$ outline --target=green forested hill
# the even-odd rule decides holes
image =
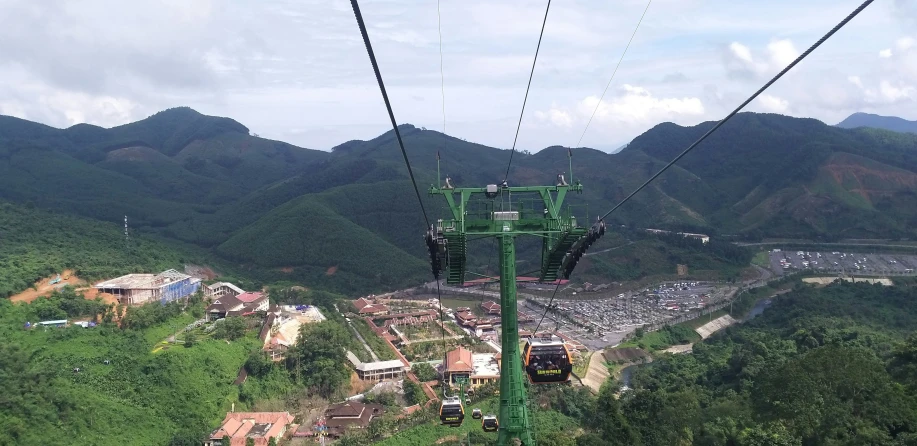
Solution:
[[[123,228],[113,223],[96,221],[85,218],[42,210],[0,201],[0,299],[24,290],[40,279],[61,272],[65,269],[72,269],[81,278],[92,281],[134,272],[157,272],[172,268],[182,270],[184,264],[209,264],[225,273],[231,273],[219,259],[201,248],[163,240],[145,235],[134,234],[129,241],[125,241]]]
[[[163,111],[142,121],[110,129],[81,125],[62,130],[9,117],[0,117],[0,199],[118,224],[126,214],[135,229],[194,244],[273,277],[315,281],[312,285],[354,284],[339,290],[375,289],[407,285],[426,275],[422,220],[392,131],[368,141],[349,141],[323,153],[249,135],[246,127],[231,119],[205,116],[185,107]],[[841,129],[813,120],[766,114],[742,113],[612,216],[610,224],[685,229],[750,238],[773,236],[823,239],[846,238],[910,238],[917,235],[917,136],[874,129]],[[685,128],[667,122],[650,129],[614,156],[587,148],[573,149],[574,179],[583,183],[585,191],[566,200],[583,221],[592,221],[645,180],[714,123]],[[421,189],[436,182],[436,155],[441,155],[441,172],[459,186],[477,186],[502,180],[509,153],[406,124],[400,128]],[[516,153],[509,179],[511,185],[550,184],[568,168],[567,148],[552,146],[534,154]],[[344,253],[328,244],[327,240],[348,240],[358,236],[366,251],[345,261]],[[443,216],[443,203],[423,193],[431,221]],[[484,248],[471,256],[474,264],[485,265],[490,254]],[[336,265],[339,282],[320,272]],[[304,272],[277,276],[277,268]],[[397,258],[398,268],[379,268]],[[537,250],[522,247],[522,252],[537,256]],[[593,249],[612,247],[601,240]],[[589,273],[590,263],[585,261],[581,272]]]
[[[743,445],[766,444],[793,445],[829,445],[842,444],[897,445],[912,444],[917,436],[917,382],[912,371],[915,366],[913,327],[917,319],[917,308],[912,305],[917,289],[841,282],[821,289],[804,287],[776,300],[761,316],[694,346],[694,354],[669,356],[639,370],[632,381],[633,390],[624,394],[614,411],[627,420],[627,428],[638,434],[644,445],[680,444],[685,441],[698,445]]]

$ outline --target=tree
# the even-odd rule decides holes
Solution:
[[[598,434],[594,433],[586,433],[576,438],[575,445],[578,446],[605,446],[608,444],[602,436]]]
[[[192,331],[188,331],[184,337],[184,346],[188,348],[193,346],[197,341],[197,335]]]
[[[254,438],[251,437],[247,437],[246,439],[245,446],[255,446],[255,442]]]
[[[422,388],[421,385],[412,381],[405,379],[403,385],[405,399],[408,404],[422,404],[427,401],[427,397]]]
[[[255,350],[250,353],[249,357],[245,362],[244,366],[250,376],[263,377],[270,373],[273,366],[273,362],[264,357],[260,350]]]
[[[554,431],[556,432],[551,432],[545,435],[539,436],[538,441],[538,446],[577,446],[577,442],[568,432],[560,431]]]
[[[333,321],[325,321],[315,324],[303,325],[300,330],[300,335],[296,344],[288,352],[286,366],[299,377],[300,383],[327,398],[338,392],[349,379],[350,372],[346,364],[345,349],[341,346],[348,345],[351,339],[350,334],[343,326]]]
[[[247,328],[245,321],[240,317],[227,317],[221,322],[219,324],[213,335],[216,338],[226,339],[231,341],[243,337]]]
[[[370,442],[365,433],[354,430],[348,430],[337,442],[337,446],[362,446]]]
[[[745,429],[740,435],[739,445],[743,446],[802,446],[802,440],[792,436],[784,425],[780,424],[765,427],[757,426]]]
[[[270,437],[268,442],[268,446],[277,446],[277,441],[275,437]]]
[[[593,420],[605,439],[610,442],[605,444],[640,445],[639,426],[631,427],[631,422],[622,412],[621,405],[615,394],[616,388],[607,381],[602,386],[596,400]],[[648,419],[648,424],[653,424]]]
[[[425,382],[431,381],[435,380],[439,378],[439,374],[430,364],[426,363],[419,363],[412,366],[412,371],[417,377],[420,381]]]

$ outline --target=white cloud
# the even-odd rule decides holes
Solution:
[[[740,60],[749,64],[753,64],[753,58],[752,58],[750,49],[748,47],[737,42],[732,42],[729,47],[732,54]]]
[[[11,101],[9,102],[0,102],[0,115],[6,115],[16,117],[22,119],[28,119],[28,116],[25,110],[20,103]]]
[[[729,50],[726,56],[726,70],[731,76],[743,78],[758,79],[774,75],[800,56],[793,42],[788,39],[774,39],[765,47],[766,57],[756,57],[749,47],[739,42],[732,42],[729,46]]]
[[[770,56],[771,64],[771,69],[779,70],[784,68],[799,56],[799,53],[790,39],[783,39],[781,40],[775,40],[768,44],[767,49]]]
[[[787,100],[767,94],[763,94],[756,99],[758,103],[765,111],[775,113],[784,113],[789,109],[789,104]]]
[[[552,108],[546,112],[540,111],[535,111],[535,117],[541,121],[549,121],[554,125],[559,127],[570,128],[573,124],[574,120],[569,112],[555,108]]]
[[[39,102],[50,110],[54,110],[64,115],[69,125],[85,123],[108,127],[128,121],[135,106],[130,100],[108,96],[94,96],[78,93],[53,92],[39,97]]]
[[[800,55],[792,41],[788,39],[773,39],[765,47],[766,57],[756,57],[749,47],[739,42],[732,42],[729,46],[729,51],[726,57],[726,64],[727,72],[734,77],[742,77],[754,79],[760,79],[774,75],[795,60]]]
[[[888,58],[892,57],[893,54],[891,49],[889,47],[888,49],[884,49],[879,52],[879,57],[882,58]]]
[[[671,121],[688,124],[696,123],[697,119],[705,114],[705,109],[701,100],[695,97],[656,97],[646,88],[626,84],[616,90],[614,97],[600,101],[597,96],[589,96],[570,106],[563,107],[553,104],[549,110],[534,112],[539,121],[552,124],[556,127],[566,130],[572,127],[576,134],[585,126],[591,116],[595,113],[590,129],[599,135],[615,134],[619,138],[625,135],[632,137],[647,127],[663,121]]]
[[[848,81],[853,84],[860,88],[863,88],[863,84],[861,78],[858,76],[848,76]]]
[[[915,46],[917,46],[917,39],[907,36],[901,38],[896,41],[896,45],[899,51],[906,51]]]
[[[879,91],[883,99],[891,102],[898,101],[902,99],[911,99],[915,98],[915,93],[917,93],[917,88],[910,85],[892,85],[892,83],[886,80],[881,80],[879,87]]]

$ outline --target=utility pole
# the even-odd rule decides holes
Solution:
[[[575,217],[569,211],[562,213],[562,205],[568,192],[582,193],[583,187],[580,183],[569,184],[559,175],[557,186],[510,187],[506,184],[481,187],[455,188],[448,179],[444,187],[430,187],[430,195],[444,195],[452,218],[438,220],[426,235],[434,273],[438,278],[440,272],[444,272],[449,285],[461,284],[465,282],[467,240],[468,236],[496,238],[499,250],[502,351],[500,386],[499,428],[497,446],[508,446],[518,439],[526,446],[535,446],[534,429],[527,399],[524,375],[519,343],[515,238],[524,235],[540,237],[543,241],[540,282],[552,282],[567,278],[586,249],[605,232],[604,223],[600,221],[588,228],[578,225]],[[514,209],[503,201],[502,206],[494,199],[525,194],[537,194],[543,201],[544,209]],[[469,199],[480,194],[486,211],[468,210]]]

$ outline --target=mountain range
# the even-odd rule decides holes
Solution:
[[[898,132],[904,132],[917,133],[917,121],[911,121],[892,116],[883,116],[865,113],[855,113],[844,120],[837,124],[838,127],[845,128],[869,127],[883,129]]]
[[[389,288],[428,279],[429,271],[422,237],[426,227],[392,130],[368,141],[349,141],[323,152],[251,135],[245,126],[229,118],[206,116],[188,108],[174,108],[133,123],[109,129],[83,124],[61,129],[0,115],[0,199],[118,224],[126,215],[132,231],[199,245],[236,264],[265,271],[270,280],[294,280],[344,290]],[[752,239],[768,236],[826,239],[883,237],[908,239],[917,233],[917,135],[872,128],[841,129],[816,120],[742,112],[609,218],[609,223],[691,230]],[[588,222],[609,209],[715,124],[709,121],[689,128],[666,122],[651,128],[614,155],[587,148],[573,148],[573,179],[584,183],[584,193],[567,198],[574,212]],[[424,191],[436,181],[438,153],[442,171],[456,186],[479,186],[502,181],[510,153],[405,124],[399,127],[431,221],[446,214],[444,204]],[[533,154],[515,153],[509,180],[510,185],[554,184],[557,174],[568,170],[568,149],[553,145]],[[485,268],[493,256],[492,246],[473,246],[475,263]],[[538,256],[534,243],[521,246],[523,252]],[[600,242],[593,249],[609,248]]]

